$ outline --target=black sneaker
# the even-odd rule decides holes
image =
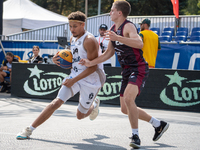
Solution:
[[[155,133],[153,139],[153,141],[157,141],[163,134],[167,129],[168,129],[169,125],[167,122],[161,121],[160,123],[162,124],[160,126],[156,128],[154,126],[155,130]]]
[[[135,149],[139,149],[140,147],[140,143],[141,143],[139,138],[138,135],[134,134],[133,133],[132,137],[129,138],[131,139],[130,146],[133,147]]]

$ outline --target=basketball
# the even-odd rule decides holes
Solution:
[[[60,58],[59,60],[60,62],[60,67],[66,69],[70,69],[72,66],[72,56],[73,58],[71,51],[72,50],[66,49],[62,50],[58,53],[58,54]]]

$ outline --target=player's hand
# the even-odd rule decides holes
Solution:
[[[79,62],[79,64],[83,65],[87,67],[91,67],[92,66],[90,61],[87,59],[81,59]]]
[[[117,41],[118,37],[118,36],[115,32],[108,30],[107,29],[106,33],[104,33],[106,39],[109,40],[113,41]]]
[[[74,86],[72,85],[76,82],[72,79],[74,78],[70,79],[67,79],[61,84],[64,85],[70,88],[72,86]]]
[[[58,52],[57,54],[53,56],[52,60],[56,65],[60,66],[60,62],[59,59],[60,59],[58,55]]]

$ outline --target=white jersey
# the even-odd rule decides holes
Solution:
[[[72,67],[70,77],[72,77],[72,78],[78,75],[84,71],[87,67],[78,63],[82,59],[87,59],[87,53],[85,49],[84,48],[83,43],[87,35],[89,35],[89,34],[93,36],[92,34],[86,31],[85,34],[78,39],[74,37],[72,38],[71,45],[71,49],[70,47],[73,56]],[[97,65],[99,66],[98,67],[96,71],[88,76],[78,81],[81,84],[83,84],[87,86],[92,86],[96,87],[99,86],[99,87],[103,86],[103,85],[105,81],[105,74],[103,68],[103,64],[101,63]],[[101,51],[99,48],[98,54],[99,56],[101,55]]]

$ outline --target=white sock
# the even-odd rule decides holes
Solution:
[[[135,136],[135,134],[139,136],[139,134],[138,129],[132,129],[132,132]]]
[[[153,116],[149,122],[150,123],[156,128],[160,126],[160,120],[159,120],[155,118]]]
[[[32,131],[36,129],[37,128],[35,128],[31,125],[30,124],[30,128]]]

